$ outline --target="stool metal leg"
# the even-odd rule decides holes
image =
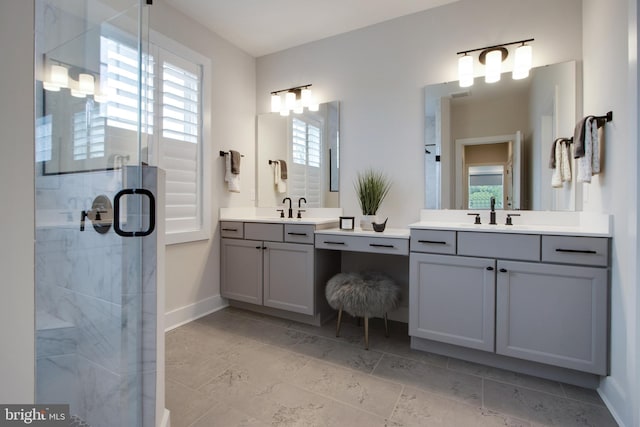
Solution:
[[[387,313],[385,311],[384,318],[385,331],[385,335],[388,339],[389,335],[388,322],[387,316]]]
[[[369,318],[365,316],[364,318],[364,322],[365,342],[365,349],[368,350],[369,348],[369,338]]]
[[[342,315],[343,310],[341,306],[338,313],[338,314],[336,330],[336,337],[339,337],[340,328]]]

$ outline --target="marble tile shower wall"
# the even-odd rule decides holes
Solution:
[[[96,233],[88,220],[84,232],[80,232],[80,211],[91,208],[93,197],[103,194],[113,201],[114,194],[123,187],[123,170],[116,170],[37,177],[36,270],[36,307],[37,315],[36,354],[37,358],[36,397],[39,403],[70,403],[71,412],[95,427],[112,425],[116,416],[132,414],[132,394],[141,390],[142,384],[146,384],[145,396],[155,398],[155,387],[142,380],[144,374],[155,373],[156,296],[155,291],[155,251],[143,251],[142,245],[154,246],[154,235],[144,239],[119,237],[112,229],[106,234]],[[145,171],[145,179],[155,175],[155,168]],[[150,258],[141,260],[142,253]],[[143,356],[140,361],[140,346]]]

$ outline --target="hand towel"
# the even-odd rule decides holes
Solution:
[[[274,164],[274,183],[276,187],[276,191],[279,193],[286,193],[287,189],[287,185],[286,180],[282,179],[282,174],[280,161],[275,161]]]
[[[586,149],[585,144],[585,135],[588,130],[587,127],[588,123],[590,123],[594,116],[587,116],[580,120],[576,125],[574,133],[574,158],[580,158],[585,156]]]
[[[585,147],[585,153],[584,157],[580,158],[578,164],[578,181],[590,183],[591,181],[591,177],[600,173],[601,169],[600,158],[600,143],[598,119],[590,115],[590,117],[584,131]]]
[[[561,164],[562,166],[562,144],[560,140],[556,140],[554,143],[554,161],[553,163],[555,167],[553,169],[552,179],[551,183],[553,188],[560,188],[563,186],[562,179]]]
[[[288,177],[287,164],[285,160],[279,160],[278,163],[280,167],[280,176],[282,180],[284,180],[288,179]]]
[[[228,187],[228,191],[233,192],[240,193],[240,175],[232,173],[231,160],[231,154],[225,154],[225,182],[227,182]]]
[[[561,146],[561,162],[560,169],[562,182],[566,182],[571,181],[572,178],[570,162],[571,157],[570,156],[570,146],[569,142],[565,139],[560,142]]]
[[[232,150],[230,150],[231,164],[231,172],[234,174],[239,174],[240,172],[240,165],[241,155],[238,151]]]

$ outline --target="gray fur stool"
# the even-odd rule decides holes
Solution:
[[[335,336],[339,336],[341,319],[343,310],[355,317],[364,317],[365,348],[368,349],[368,318],[373,317],[384,317],[386,337],[388,335],[387,312],[397,307],[399,296],[399,289],[392,279],[382,273],[374,272],[363,272],[361,273],[338,273],[327,282],[325,293],[328,302],[332,308],[338,310],[338,316]]]

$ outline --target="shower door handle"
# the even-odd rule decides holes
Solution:
[[[151,192],[151,191],[144,189],[133,189],[123,189],[116,194],[114,198],[114,216],[113,221],[114,231],[119,235],[125,237],[142,237],[150,235],[155,230],[155,198]],[[149,225],[147,229],[148,230],[131,232],[122,230],[120,226],[120,199],[126,195],[137,194],[147,196],[149,199]]]

